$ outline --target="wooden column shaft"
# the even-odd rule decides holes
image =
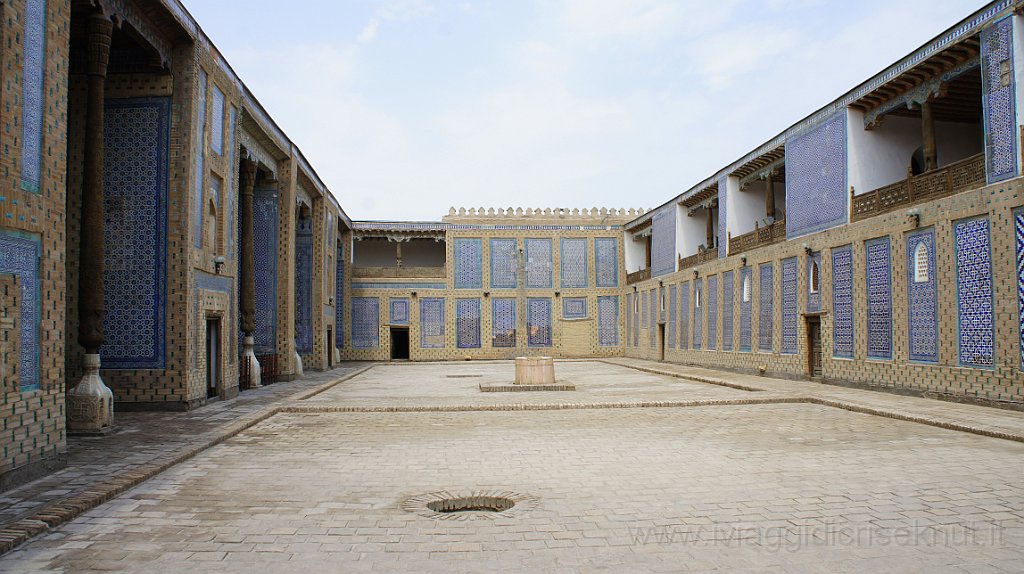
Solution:
[[[769,172],[766,182],[766,217],[774,219],[776,216],[776,211],[774,189],[774,174]]]
[[[254,242],[254,187],[257,174],[257,162],[244,158],[241,162],[240,176],[240,226],[241,230],[240,245],[240,289],[241,329],[246,336],[251,336],[255,329],[255,265]]]
[[[937,152],[935,132],[934,118],[931,101],[927,101],[921,104],[922,130],[924,165],[923,167],[924,171],[931,171],[937,169]]]

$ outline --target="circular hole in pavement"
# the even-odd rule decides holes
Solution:
[[[489,496],[472,496],[468,497],[452,498],[438,500],[427,503],[427,507],[434,512],[445,513],[470,512],[502,512],[510,509],[515,506],[515,501],[505,497]]]

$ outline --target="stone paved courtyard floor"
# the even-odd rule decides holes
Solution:
[[[1,557],[0,571],[278,572],[515,570],[522,571],[1013,572],[1024,568],[1024,413],[834,387],[624,359],[607,362],[559,362],[557,371],[581,390],[569,393],[480,393],[476,385],[508,376],[509,362],[379,365],[350,379],[276,402],[274,414]],[[411,497],[440,491],[456,495],[504,491],[536,497],[535,506],[495,516],[456,514],[442,521],[402,507]],[[969,428],[965,433],[935,425]]]

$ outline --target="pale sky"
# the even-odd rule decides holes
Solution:
[[[451,207],[654,207],[671,199],[891,64],[984,5],[966,0],[717,0],[702,2],[675,0],[183,0],[190,12],[286,134],[297,144],[352,219],[438,220]]]

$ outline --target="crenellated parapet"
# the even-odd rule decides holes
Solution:
[[[447,223],[455,223],[508,221],[529,219],[534,221],[559,222],[578,222],[610,224],[623,224],[647,212],[645,208],[529,208],[457,208],[452,207],[442,220]]]

